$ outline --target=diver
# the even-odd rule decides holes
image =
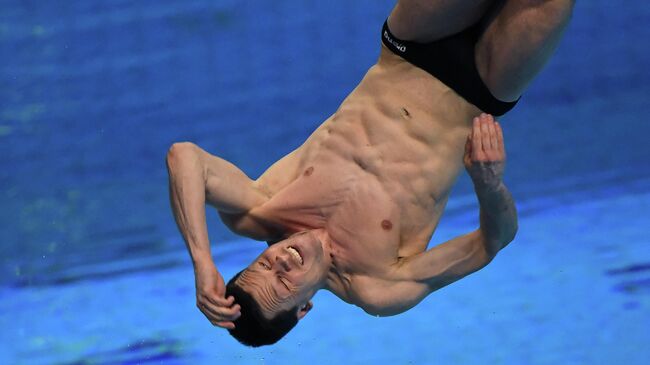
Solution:
[[[575,0],[399,0],[382,28],[380,57],[335,113],[322,123],[301,146],[272,165],[256,181],[251,179],[236,166],[188,142],[172,144],[167,156],[171,205],[194,266],[197,306],[213,325],[227,329],[238,341],[253,347],[277,342],[313,308],[312,297],[324,288],[346,302],[358,306],[371,315],[390,316],[409,310],[431,293],[488,265],[518,232],[516,206],[502,178],[506,159],[502,128],[492,115],[502,115],[514,107],[526,87],[552,55],[570,18]],[[205,213],[206,203],[216,208],[223,222],[236,234],[269,243],[267,249],[226,284],[211,256]],[[480,208],[478,229],[427,250],[454,183],[464,168],[472,179]]]

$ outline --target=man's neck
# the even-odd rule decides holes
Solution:
[[[338,244],[333,240],[325,229],[318,229],[311,232],[321,241],[328,268],[326,272],[322,289],[325,289],[331,292],[343,300],[347,302],[348,300],[350,289],[350,275],[346,272],[345,268],[340,265],[341,260],[338,259],[337,255],[341,250]]]

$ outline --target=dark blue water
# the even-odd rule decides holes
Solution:
[[[645,44],[650,35],[650,6],[640,2],[620,4],[601,0],[580,3],[557,53],[514,110],[503,119],[508,155],[507,181],[519,204],[522,225],[517,240],[486,270],[439,292],[407,315],[376,320],[326,294],[319,294],[315,312],[276,348],[252,351],[240,348],[226,334],[213,330],[193,307],[193,280],[187,256],[169,210],[164,159],[168,147],[175,141],[193,141],[211,152],[236,163],[253,178],[300,143],[334,111],[378,57],[380,26],[394,4],[387,1],[328,2],[142,1],[0,1],[0,303],[0,358],[5,363],[45,364],[198,363],[444,363],[571,364],[642,364],[650,355],[644,345],[650,338],[641,323],[650,323],[650,233],[650,148],[648,143],[650,106],[650,55]],[[219,267],[229,277],[262,247],[256,243],[235,240],[211,211],[208,224]],[[433,243],[466,231],[476,225],[476,207],[468,180],[461,178]]]

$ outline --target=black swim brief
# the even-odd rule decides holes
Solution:
[[[475,62],[475,46],[480,35],[478,28],[473,27],[448,37],[426,44],[400,40],[389,31],[387,21],[383,24],[382,35],[382,42],[390,50],[412,64],[426,71],[442,82],[466,100],[485,112],[498,116],[503,115],[514,107],[518,100],[513,102],[505,102],[498,99],[493,96],[479,75]]]

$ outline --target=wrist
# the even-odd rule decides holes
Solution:
[[[494,177],[489,179],[481,178],[472,179],[476,193],[478,194],[487,193],[499,192],[505,187],[502,178]]]
[[[498,187],[501,185],[502,181],[504,166],[504,162],[477,162],[470,165],[467,169],[468,174],[472,180],[475,187],[480,188],[485,188],[489,189]]]
[[[192,256],[192,263],[194,267],[195,272],[196,271],[209,267],[214,267],[214,262],[209,251],[204,253],[201,253],[193,255]]]

